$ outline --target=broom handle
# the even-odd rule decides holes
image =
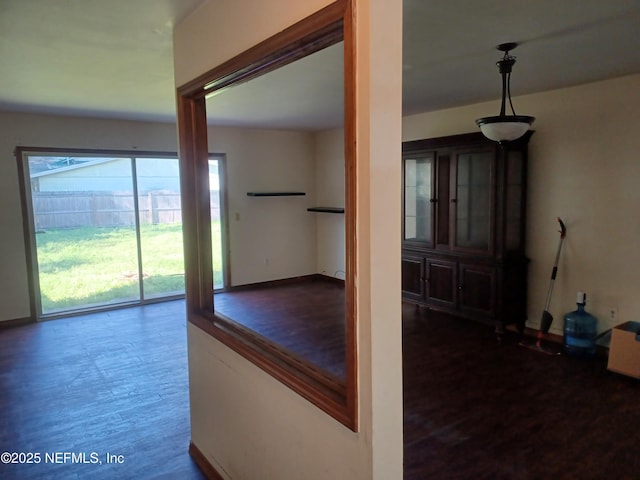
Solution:
[[[559,223],[561,228],[560,233],[560,243],[559,243],[555,259],[551,277],[551,280],[548,291],[545,306],[545,310],[548,311],[550,304],[552,292],[556,277],[558,268],[559,259],[564,239],[566,235],[566,229],[565,225],[562,220],[558,216],[557,220]]]

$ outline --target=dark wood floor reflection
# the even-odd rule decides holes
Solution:
[[[0,452],[40,453],[40,464],[0,464],[0,479],[96,479],[133,478],[204,479],[188,454],[190,435],[185,314],[184,300],[56,320],[0,331]],[[122,456],[113,458],[123,463],[106,464],[107,453]]]
[[[440,479],[635,479],[640,478],[640,381],[606,371],[605,359],[585,360],[562,356],[548,356],[520,347],[515,335],[498,344],[492,328],[436,314],[427,315],[412,305],[404,305],[404,424],[405,480]]]
[[[335,282],[314,277],[309,279],[254,288],[235,290],[230,292],[216,293],[214,298],[215,310],[277,344],[281,347],[344,381],[345,373],[345,292],[344,285]]]

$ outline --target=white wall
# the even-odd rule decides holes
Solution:
[[[217,66],[315,12],[332,3],[332,0],[306,0],[302,2],[295,2],[279,0],[254,0],[250,4],[230,5],[231,2],[213,4],[211,0],[205,0],[202,6],[194,11],[174,28],[174,69],[176,85],[182,85]],[[223,39],[215,43],[211,43],[215,38]],[[204,56],[205,46],[208,52]]]
[[[356,78],[358,78],[356,96],[356,141],[357,161],[356,171],[357,185],[356,230],[358,250],[356,306],[358,310],[358,358],[361,379],[368,381],[364,386],[372,401],[361,403],[363,422],[372,426],[372,478],[376,480],[399,479],[403,476],[402,337],[401,299],[401,252],[400,225],[401,171],[399,161],[401,157],[402,75],[402,0],[377,0],[368,2],[356,2],[357,24]]]
[[[344,144],[344,129],[315,133],[315,152],[316,206],[333,207],[345,207],[345,167]],[[328,213],[309,214],[315,217],[317,232],[317,272],[326,275],[338,278],[345,279],[345,215]]]
[[[640,202],[640,162],[637,157],[640,150],[640,74],[602,82],[514,98],[514,103],[518,112],[536,117],[529,153],[527,254],[530,258],[528,324],[535,328],[539,326],[559,238],[556,216],[566,222],[568,232],[560,261],[550,309],[554,319],[550,332],[561,334],[563,314],[575,309],[576,291],[587,291],[587,309],[600,319],[600,332],[615,323],[640,317],[640,217],[637,213]],[[474,119],[497,111],[498,101],[406,117],[403,126],[403,141],[475,131]],[[618,308],[618,321],[608,320],[609,307]]]
[[[240,285],[316,273],[316,230],[315,219],[305,209],[315,204],[315,179],[314,139],[311,133],[285,131],[210,127],[209,132],[209,151],[226,154],[228,197],[231,285]],[[306,196],[262,197],[248,197],[247,192],[304,191]]]
[[[191,425],[191,440],[225,478],[237,480],[244,479],[285,480],[337,479],[354,480],[370,478],[366,462],[366,443],[363,436],[352,432],[265,373],[190,323],[188,329]]]

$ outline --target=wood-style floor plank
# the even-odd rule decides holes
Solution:
[[[0,331],[0,452],[39,452],[41,457],[40,464],[0,464],[0,477],[4,479],[93,479],[132,478],[203,479],[204,477],[188,454],[190,435],[185,311],[184,300],[49,321]],[[44,455],[55,452],[85,454],[87,463],[92,461],[91,453],[95,452],[102,464],[80,463],[48,463]],[[106,464],[106,453],[122,455],[123,464]]]
[[[345,290],[343,285],[330,281],[312,278],[296,282],[265,286],[260,288],[242,289],[214,294],[214,307],[217,312],[239,323],[275,343],[300,358],[321,368],[344,382],[345,373]]]
[[[404,428],[405,480],[440,479],[615,479],[640,479],[640,383],[636,380],[607,371],[605,358],[587,360],[563,356],[549,356],[521,347],[516,336],[508,336],[499,345],[492,328],[447,316],[427,313],[409,304],[403,306],[404,346]]]
[[[640,382],[607,371],[604,359],[584,360],[562,356],[550,357],[517,346],[518,337],[506,335],[499,344],[491,327],[417,309],[406,303],[403,307],[404,432],[405,480],[440,479],[487,479],[598,478],[634,479],[640,471]],[[54,464],[24,465],[0,465],[0,479],[161,478],[199,479],[204,478],[189,456],[189,416],[184,301],[179,301],[45,322],[0,331],[0,451],[109,453],[124,455],[124,465],[103,465]]]

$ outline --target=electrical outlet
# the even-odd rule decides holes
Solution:
[[[618,312],[616,307],[609,307],[608,310],[608,317],[609,321],[613,322],[617,321]]]

